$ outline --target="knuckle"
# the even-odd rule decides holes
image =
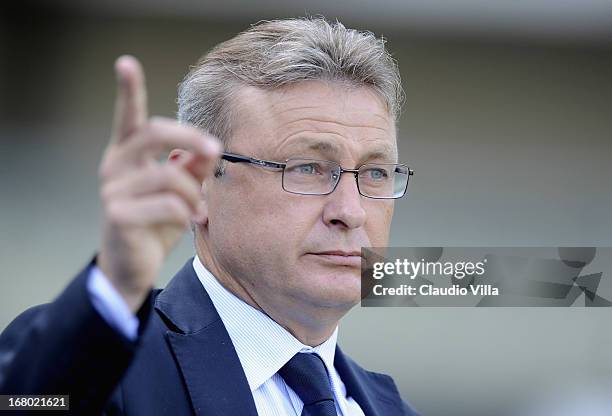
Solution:
[[[154,120],[153,118],[147,120],[142,126],[140,132],[143,136],[148,137],[154,136],[157,129],[158,131],[159,127],[159,123]]]
[[[177,196],[171,195],[166,200],[166,208],[169,213],[173,218],[180,219],[186,218],[188,215],[188,211],[186,208],[184,203]]]
[[[180,172],[178,167],[170,163],[166,163],[161,165],[162,166],[162,170],[168,175],[172,175],[173,177],[179,174]]]
[[[180,173],[174,166],[168,165],[164,165],[160,170],[160,181],[163,186],[169,188],[175,188],[180,181]]]
[[[108,167],[104,164],[102,164],[99,166],[98,173],[98,177],[101,182],[106,182],[110,176]]]
[[[156,123],[154,123],[150,118],[148,121],[143,124],[139,130],[140,137],[141,136],[148,138],[155,135],[154,134],[156,129]]]
[[[154,128],[150,128],[150,131],[146,138],[147,142],[149,148],[156,151],[161,150],[165,147],[165,143],[167,139],[164,135],[159,133],[159,129]]]
[[[112,224],[122,223],[123,218],[124,214],[123,207],[121,203],[114,201],[112,201],[106,205],[106,219]]]
[[[111,185],[110,184],[106,184],[101,187],[100,190],[99,195],[100,193],[100,198],[104,206],[106,206],[110,204],[112,200],[113,190]]]
[[[158,116],[154,116],[149,118],[143,126],[144,132],[146,136],[152,139],[158,139],[163,136],[159,134],[160,130],[167,128],[169,122],[166,118]]]
[[[105,182],[112,176],[113,170],[113,165],[109,154],[106,154],[100,164],[98,170],[98,177],[100,181]]]

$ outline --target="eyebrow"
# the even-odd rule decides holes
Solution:
[[[331,141],[322,140],[306,140],[299,142],[299,143],[294,150],[307,150],[318,151],[324,153],[328,153],[337,154],[341,153],[341,149],[335,142]],[[361,161],[365,161],[375,159],[382,159],[390,161],[394,159],[394,152],[389,146],[378,146],[377,148],[373,149],[364,155],[361,159]]]
[[[297,149],[304,150],[311,150],[323,152],[334,153],[340,153],[340,147],[333,142],[321,140],[306,140],[300,142],[296,147]]]

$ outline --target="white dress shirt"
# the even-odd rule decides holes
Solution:
[[[109,325],[119,331],[130,340],[134,341],[137,337],[139,324],[138,318],[134,315],[123,298],[113,286],[108,279],[98,267],[94,266],[90,272],[87,282],[87,287],[93,306]]]
[[[301,399],[284,381],[276,372],[298,352],[317,353],[323,360],[327,368],[336,404],[337,414],[341,416],[363,416],[364,413],[352,397],[347,397],[345,386],[333,365],[337,338],[337,327],[330,338],[320,345],[313,347],[303,344],[285,329],[268,316],[243,301],[224,288],[218,281],[204,266],[196,255],[193,261],[193,267],[201,283],[210,297],[226,328],[234,346],[246,376],[259,416],[275,416],[300,415],[303,407]],[[98,268],[94,267],[89,277],[88,288],[94,306],[109,324],[114,327],[130,339],[137,339],[138,320],[131,312],[121,297]]]

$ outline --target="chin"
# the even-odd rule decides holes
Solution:
[[[345,308],[349,309],[359,303],[361,298],[360,273],[351,268],[350,270],[311,274],[309,275],[308,288],[304,288],[313,302],[318,304],[323,307]]]

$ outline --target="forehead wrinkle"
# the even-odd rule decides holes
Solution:
[[[242,89],[237,105],[243,113],[241,117],[236,117],[236,127],[249,126],[249,130],[255,128],[263,134],[268,134],[282,140],[287,134],[296,133],[301,122],[307,125],[307,128],[327,133],[340,133],[343,128],[367,129],[395,139],[396,127],[394,121],[387,112],[382,112],[375,109],[368,111],[364,108],[360,110],[342,111],[336,106],[329,108],[324,104],[315,104],[303,101],[303,94],[295,95],[290,94],[294,89],[290,89],[278,91],[265,91],[252,87]],[[284,99],[278,100],[279,96]]]
[[[305,116],[299,118],[307,120],[313,120],[323,122],[332,122],[345,125],[352,127],[360,127],[361,125],[357,124],[353,125],[342,120],[338,120],[338,117],[326,119],[319,116],[324,112],[324,114],[330,110],[321,105],[302,105],[294,107],[288,106],[287,103],[275,103],[270,106],[272,113],[278,116],[294,112],[306,112]],[[358,116],[364,113],[379,120],[384,124],[387,125],[391,119],[387,113],[379,114],[376,112],[363,110],[359,111],[352,110],[354,111],[338,111],[338,116],[347,116],[356,115]]]
[[[387,113],[381,114],[374,111],[339,111],[337,115],[325,117],[325,115],[331,114],[329,109],[321,105],[304,105],[296,107],[288,107],[286,103],[276,103],[269,106],[275,119],[280,124],[284,124],[298,122],[301,120],[323,123],[331,123],[353,128],[369,128],[386,129],[393,120]],[[364,116],[375,118],[368,124],[351,124],[347,120],[356,115],[357,120],[364,119]],[[288,121],[283,120],[283,116],[291,118],[292,112],[298,112],[299,116],[297,119]],[[372,123],[380,122],[384,127],[378,127]]]
[[[313,79],[300,81],[294,84],[290,84],[267,92],[272,95],[281,99],[271,103],[271,108],[274,109],[281,107],[287,111],[294,109],[321,109],[328,111],[324,107],[339,96],[346,98],[341,104],[332,106],[341,113],[347,113],[347,107],[352,107],[350,113],[357,113],[362,111],[381,119],[386,123],[391,119],[395,119],[384,98],[375,90],[371,86],[359,83],[346,82],[342,80]],[[378,104],[376,109],[369,108],[367,109],[360,106],[353,106],[354,102],[350,97],[356,95],[368,95],[368,101],[376,101]],[[305,99],[312,101],[312,100],[321,102],[322,104],[311,106],[304,103]],[[291,107],[292,104],[300,107]],[[323,86],[323,89],[317,87]]]
[[[287,91],[280,96],[287,99],[278,100],[277,92],[263,91],[253,88],[244,92],[241,102],[244,112],[241,127],[247,127],[245,138],[256,134],[260,137],[267,137],[266,142],[270,143],[263,152],[267,155],[277,154],[285,148],[285,143],[293,136],[300,134],[305,138],[309,135],[336,136],[334,142],[338,143],[342,152],[345,144],[371,141],[379,145],[383,144],[381,152],[373,156],[379,156],[383,153],[392,159],[395,154],[396,127],[393,119],[385,112],[372,108],[370,112],[365,109],[358,109],[334,106],[328,108],[327,103],[303,102],[304,94],[293,96]],[[318,146],[318,149],[328,149],[329,147]],[[377,146],[372,146],[372,154]],[[370,150],[364,147],[363,152]],[[348,143],[343,142],[348,139]]]
[[[389,131],[387,128],[365,124],[353,124],[342,122],[335,120],[329,120],[318,118],[303,117],[299,119],[284,123],[275,129],[275,133],[280,130],[284,130],[293,125],[304,122],[309,123],[309,127],[314,127],[313,124],[316,126],[317,123],[329,124],[338,126],[351,128],[372,129],[380,131],[388,135]],[[315,129],[315,131],[319,131],[321,133],[333,133],[323,130]]]
[[[271,105],[271,109],[274,110],[274,114],[279,115],[290,112],[295,111],[317,109],[321,106],[311,105],[313,106],[307,106],[291,107],[287,108],[286,103],[277,103],[279,104],[275,104]],[[276,108],[278,107],[282,107],[280,109]]]

